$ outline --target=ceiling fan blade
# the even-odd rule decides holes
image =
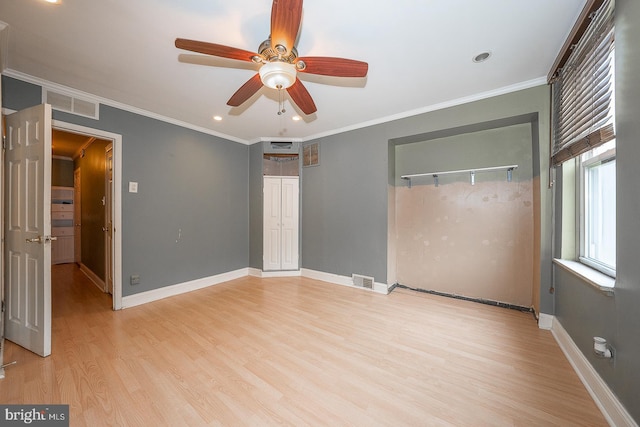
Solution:
[[[300,26],[302,14],[302,0],[274,0],[272,5],[271,24],[271,46],[274,47],[281,45],[286,48],[286,52],[281,52],[286,55],[290,53],[294,46]]]
[[[227,103],[227,105],[235,107],[239,106],[253,96],[263,85],[259,74],[256,74],[242,86],[237,90]]]
[[[252,62],[252,58],[258,55],[257,53],[218,44],[192,40],[177,38],[175,42],[175,46],[180,49],[226,58],[245,61]]]
[[[295,61],[296,63],[303,61],[306,67],[298,71],[302,72],[320,75],[343,77],[366,77],[368,70],[368,64],[365,62],[355,60],[329,57],[301,57]]]
[[[311,96],[305,87],[299,79],[296,79],[296,81],[291,87],[287,88],[288,93],[295,104],[307,115],[313,114],[317,109],[313,100]]]

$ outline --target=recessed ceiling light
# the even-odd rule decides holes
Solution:
[[[216,121],[222,121],[222,117],[217,115],[212,117],[214,118],[213,119]]]
[[[484,61],[488,60],[491,55],[491,53],[487,51],[485,52],[480,53],[473,57],[473,62],[478,63],[484,62]]]
[[[58,4],[62,1],[60,0],[43,0],[46,2],[54,4]]]
[[[293,116],[292,119],[294,121],[300,121],[301,119],[301,117],[297,115],[295,116]]]

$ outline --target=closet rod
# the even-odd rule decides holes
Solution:
[[[402,175],[401,178],[408,181],[409,188],[411,188],[411,179],[414,178],[426,176],[431,176],[435,179],[436,187],[438,184],[438,176],[442,175],[460,173],[470,173],[471,180],[472,186],[475,182],[475,173],[480,172],[500,171],[503,170],[507,171],[507,178],[510,183],[511,179],[511,172],[519,166],[517,165],[507,165],[503,166],[500,166],[459,170],[454,170],[414,174]]]

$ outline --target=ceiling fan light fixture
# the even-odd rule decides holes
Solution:
[[[290,87],[295,83],[297,74],[295,65],[285,62],[275,61],[264,64],[260,69],[259,73],[262,83],[266,86],[273,89],[286,89]]]

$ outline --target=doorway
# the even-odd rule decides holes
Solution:
[[[75,261],[83,272],[104,292],[112,295],[112,308],[116,310],[122,307],[121,282],[119,278],[121,245],[121,240],[119,234],[121,193],[118,188],[121,174],[119,166],[121,162],[121,136],[98,130],[61,122],[53,121],[53,156],[61,156],[71,160],[73,173],[72,177],[75,199],[74,231]]]
[[[52,243],[52,264],[55,265],[75,262],[83,273],[102,291],[110,295],[114,292],[108,285],[110,276],[111,257],[106,243],[111,241],[108,225],[110,221],[111,191],[104,185],[112,171],[111,158],[105,158],[105,150],[112,151],[112,140],[98,138],[94,136],[53,129],[52,134],[52,235],[57,238]],[[60,198],[59,193],[68,196]]]

